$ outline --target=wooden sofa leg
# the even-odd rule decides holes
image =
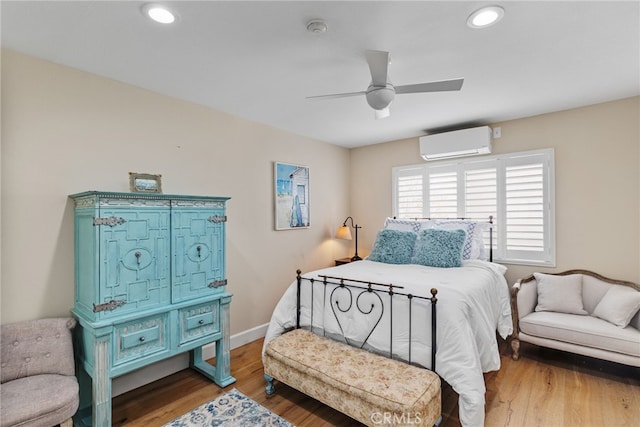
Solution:
[[[64,421],[60,424],[60,427],[73,427],[73,423],[72,419],[68,419]]]
[[[519,339],[515,338],[514,337],[511,341],[512,355],[512,359],[517,361],[519,358],[520,343]]]
[[[273,383],[274,379],[274,378],[267,374],[264,374],[264,377],[267,382],[265,389],[267,395],[272,395],[275,391],[275,387]]]

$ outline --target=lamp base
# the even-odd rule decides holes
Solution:
[[[354,255],[351,259],[351,261],[355,261],[362,260],[362,258],[360,256],[356,255]]]

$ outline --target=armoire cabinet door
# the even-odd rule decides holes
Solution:
[[[226,283],[225,276],[225,262],[224,253],[225,235],[224,222],[226,218],[223,210],[175,208],[172,211],[172,238],[173,244],[172,277],[172,302],[175,303],[197,297],[224,291]]]
[[[170,270],[169,266],[170,250],[170,210],[150,208],[134,211],[130,209],[109,209],[101,208],[100,217],[114,217],[123,219],[115,225],[99,225],[100,252],[99,259],[100,301],[104,303],[111,301],[123,304],[112,310],[102,311],[104,318],[165,305],[170,303]]]

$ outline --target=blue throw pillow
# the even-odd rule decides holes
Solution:
[[[461,229],[452,230],[436,229],[427,229],[421,231],[415,245],[415,252],[410,263],[428,266],[445,268],[456,267],[460,267],[462,263],[463,249],[466,239],[466,232]]]
[[[413,253],[416,236],[415,232],[384,229],[378,232],[372,251],[367,259],[371,261],[393,264],[407,264],[411,263],[411,258]]]

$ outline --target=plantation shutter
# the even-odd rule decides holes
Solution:
[[[428,175],[428,217],[433,218],[455,218],[459,216],[458,211],[458,179],[456,170],[449,168],[436,168],[429,169]]]
[[[553,229],[550,206],[549,173],[549,158],[542,155],[530,155],[504,160],[505,201],[503,210],[505,237],[503,243],[504,257],[515,260],[544,261],[549,259],[552,255],[551,236]]]
[[[416,168],[408,168],[401,171],[394,171],[395,183],[394,187],[395,193],[394,200],[396,204],[394,211],[397,218],[420,218],[424,216],[424,167],[418,167]]]
[[[448,162],[436,162],[420,165],[393,168],[393,213],[399,218],[465,218],[480,221],[488,221],[489,216],[493,216],[493,235],[494,261],[510,263],[555,266],[554,167],[554,153],[552,149],[534,151]],[[485,245],[489,244],[489,233],[485,231]]]
[[[464,204],[464,212],[463,217],[478,221],[487,221],[489,217],[492,217],[494,225],[493,230],[493,244],[495,251],[498,232],[497,224],[498,194],[497,169],[494,162],[478,165],[473,165],[474,167],[468,170],[464,171],[464,189],[465,193]],[[487,248],[491,242],[488,228],[484,233],[483,239]]]

